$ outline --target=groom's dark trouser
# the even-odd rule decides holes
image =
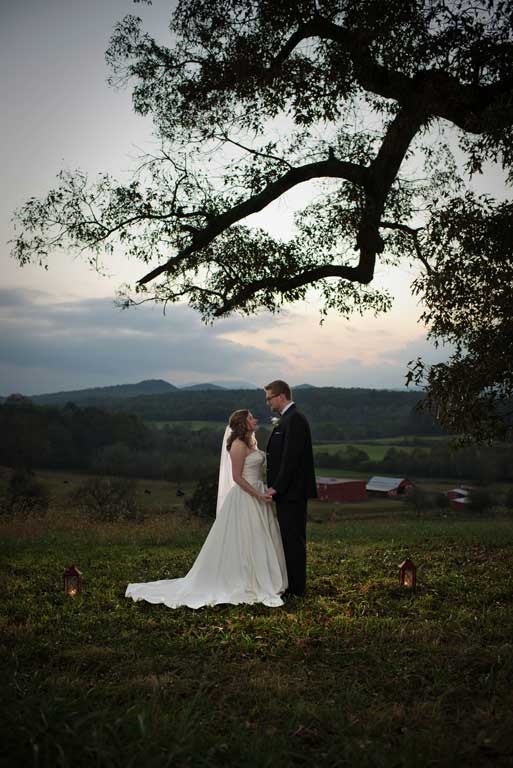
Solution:
[[[276,502],[278,518],[283,543],[288,579],[288,592],[297,595],[304,595],[306,586],[306,531],[307,501],[285,501],[281,500]]]

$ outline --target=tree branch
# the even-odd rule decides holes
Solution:
[[[428,274],[433,274],[433,269],[422,252],[418,239],[418,233],[423,229],[422,227],[414,228],[401,223],[395,222],[381,221],[380,227],[397,230],[408,236],[412,239],[417,257],[422,263]]]
[[[356,79],[363,89],[405,105],[422,92],[424,96],[428,114],[445,119],[468,132],[479,134],[488,129],[486,112],[495,107],[507,97],[513,98],[513,76],[507,76],[489,85],[464,84],[447,72],[435,68],[419,72],[412,77],[379,64],[373,60],[369,50],[370,35],[363,32],[357,34],[321,17],[316,17],[301,26],[293,33],[272,62],[269,71],[273,77],[298,44],[308,38],[315,37],[339,43],[349,54],[353,63]],[[497,129],[511,125],[511,115],[505,115],[494,124]],[[513,45],[508,45],[513,57]]]
[[[327,160],[309,164],[291,169],[276,181],[269,184],[260,192],[219,215],[212,218],[204,229],[192,234],[192,242],[173,257],[144,276],[138,281],[138,285],[143,285],[151,281],[187,257],[210,244],[216,237],[235,223],[262,209],[298,184],[317,178],[325,177],[344,178],[362,187],[366,186],[368,178],[368,169],[354,163],[341,161],[335,158],[328,158]]]
[[[217,138],[221,141],[232,144],[244,150],[249,154],[267,159],[275,160],[281,164],[286,166],[291,169],[295,167],[285,159],[278,156],[256,150],[230,138],[228,135],[224,134],[218,137],[214,133],[212,138]]]
[[[290,277],[269,277],[253,281],[235,293],[230,298],[225,297],[223,305],[214,312],[214,316],[219,317],[241,306],[259,290],[269,289],[282,293],[292,290],[328,277],[342,278],[354,282],[367,283],[371,281],[360,266],[353,267],[342,265],[329,264],[311,269]]]
[[[388,127],[380,148],[375,158],[369,166],[369,181],[366,188],[366,200],[360,223],[357,240],[357,244],[361,254],[361,260],[367,259],[373,272],[375,256],[384,250],[384,243],[379,232],[380,224],[384,209],[387,196],[394,181],[411,142],[415,135],[426,118],[421,102],[415,99],[407,107],[403,107],[398,113]]]
[[[425,119],[425,112],[415,99],[414,102],[401,110],[389,125],[378,154],[369,167],[338,160],[331,150],[327,160],[293,168],[277,180],[269,184],[260,192],[210,220],[204,229],[198,230],[189,227],[192,242],[176,255],[141,278],[137,284],[144,285],[178,264],[184,259],[207,246],[220,234],[238,221],[260,210],[298,184],[315,178],[326,177],[344,178],[365,189],[366,200],[360,223],[357,241],[360,257],[358,268],[349,272],[347,279],[367,283],[373,278],[376,255],[384,250],[384,243],[379,232],[379,226],[387,196],[412,139]]]

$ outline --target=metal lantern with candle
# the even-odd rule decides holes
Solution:
[[[400,586],[408,588],[413,590],[416,586],[416,577],[417,569],[411,559],[407,558],[400,564],[399,568]]]
[[[73,564],[65,571],[63,576],[64,586],[64,590],[67,595],[73,597],[82,591],[82,572]]]

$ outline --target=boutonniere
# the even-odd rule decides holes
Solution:
[[[273,427],[274,428],[275,428],[279,425],[281,421],[281,417],[275,416],[276,417],[271,417],[271,423]]]

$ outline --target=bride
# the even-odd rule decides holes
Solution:
[[[171,608],[186,606],[195,609],[206,605],[252,603],[260,603],[272,607],[284,605],[281,596],[288,584],[282,541],[278,522],[263,481],[265,465],[265,453],[258,449],[254,433],[258,423],[249,410],[236,410],[230,417],[223,441],[220,468],[216,519],[192,568],[184,578],[129,584],[125,596],[137,601],[144,600],[153,603],[162,603]]]

